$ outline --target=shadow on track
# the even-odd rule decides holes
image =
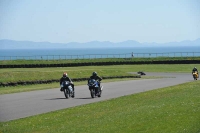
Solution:
[[[49,99],[43,99],[46,100],[56,100],[67,99],[65,98],[53,98]]]
[[[52,98],[50,99],[43,99],[46,100],[62,100],[67,98]],[[94,99],[90,97],[86,97],[88,98],[69,98],[72,99]]]
[[[90,97],[86,97],[88,98],[73,98],[76,99],[94,99]]]

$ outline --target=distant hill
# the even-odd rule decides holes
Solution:
[[[72,42],[68,43],[59,43],[41,42],[23,41],[8,40],[4,39],[5,40],[0,40],[0,49],[45,49],[50,48],[48,49],[59,48],[104,48],[123,47],[153,47],[172,46],[200,46],[200,38],[193,41],[186,40],[184,41],[178,42],[160,43],[140,43],[136,41],[132,40],[129,40],[121,42],[115,43],[107,41],[99,42],[101,41],[93,41],[85,43]]]

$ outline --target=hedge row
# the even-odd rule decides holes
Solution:
[[[0,83],[0,87],[14,86],[21,85],[28,85],[43,84],[47,84],[55,82],[58,82],[59,84],[59,79],[53,79],[51,80],[47,80],[31,81],[22,81],[14,82],[4,83]],[[141,78],[141,76],[139,75],[135,76],[117,76],[107,77],[103,77],[101,78],[106,79],[121,78]],[[74,83],[75,82],[86,81],[87,83],[88,78],[75,78],[77,79],[72,79]]]
[[[159,61],[155,61],[152,60],[148,61],[124,61],[108,62],[96,62],[80,63],[72,63],[56,64],[29,64],[13,65],[0,65],[0,68],[36,68],[53,67],[68,67],[85,66],[91,66],[114,65],[128,65],[133,64],[131,65],[142,64],[200,64],[200,60],[173,60]]]

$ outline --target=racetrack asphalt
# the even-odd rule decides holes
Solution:
[[[56,88],[52,89],[35,91],[0,95],[0,122],[4,122],[8,121],[27,117],[40,114],[58,110],[77,106],[96,102],[110,99],[119,97],[136,93],[144,92],[150,90],[171,86],[187,82],[191,82],[194,81],[190,73],[160,73],[146,72],[146,76],[164,77],[162,78],[146,79],[140,78],[142,79],[124,81],[116,82],[103,83],[103,79],[101,85],[105,86],[103,87],[102,97],[91,98],[89,90],[87,85],[75,86],[75,98],[66,99],[63,92],[60,92],[60,88]],[[131,72],[134,73],[136,72]]]

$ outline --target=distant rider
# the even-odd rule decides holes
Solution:
[[[192,71],[192,74],[196,71],[198,75],[199,78],[198,70],[195,66]]]
[[[198,70],[195,66],[192,71],[193,74],[196,70],[198,75]]]
[[[93,72],[92,75],[92,77],[91,75],[89,79],[88,80],[88,84],[90,79],[94,79],[99,81],[98,84],[100,88],[100,81],[103,79],[97,75],[97,72]]]
[[[74,97],[75,93],[74,95],[75,92],[74,85],[72,81],[68,76],[66,72],[64,72],[62,77],[60,79],[60,85],[61,85],[63,81],[69,81],[71,86],[72,86],[73,90],[73,96],[71,97]],[[63,88],[61,88],[60,91],[63,91]]]

